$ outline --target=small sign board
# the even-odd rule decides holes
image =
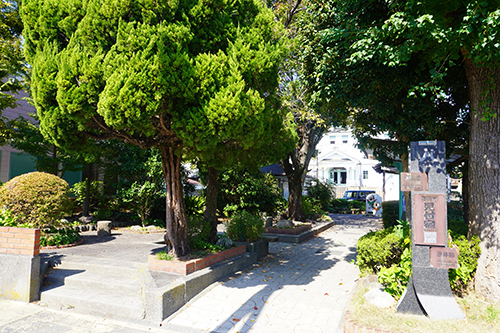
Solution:
[[[412,230],[415,244],[420,245],[446,246],[447,239],[446,228],[446,205],[445,196],[442,194],[420,194],[415,193],[413,196],[413,226]]]
[[[414,172],[410,173],[402,172],[401,175],[401,191],[428,191],[428,186],[427,175],[426,173]]]
[[[454,269],[458,269],[458,253],[455,248],[441,247],[430,247],[430,264],[432,267],[439,268],[450,269],[448,268]]]

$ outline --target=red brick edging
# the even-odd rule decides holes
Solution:
[[[11,227],[0,227],[0,253],[12,254],[29,255],[34,256],[39,254],[40,248],[40,229],[23,228]]]
[[[205,257],[186,261],[180,261],[158,260],[155,255],[150,255],[148,259],[149,269],[159,271],[182,274],[183,275],[187,275],[196,271],[230,258],[244,254],[246,251],[246,245],[241,245],[217,253],[211,254]]]

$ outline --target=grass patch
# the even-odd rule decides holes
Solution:
[[[169,254],[164,251],[161,251],[156,254],[156,258],[159,260],[168,260],[170,261],[174,259],[174,256]]]
[[[425,316],[421,316],[402,314],[397,313],[395,307],[385,309],[381,309],[366,302],[364,295],[370,288],[361,286],[354,295],[348,309],[350,313],[349,319],[359,324],[367,327],[400,332],[417,333],[434,333],[448,332],[459,333],[482,332],[500,332],[500,304],[491,304],[480,299],[474,294],[467,295],[463,298],[456,297],[457,302],[465,316],[464,320],[432,320]]]

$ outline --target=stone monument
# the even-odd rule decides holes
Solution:
[[[446,177],[445,141],[420,141],[411,143],[410,158],[410,173],[401,173],[401,190],[411,192],[412,261],[413,274],[409,281],[408,285],[397,306],[397,312],[425,315],[432,319],[463,319],[464,316],[455,300],[450,287],[448,275],[448,268],[458,268],[457,250],[447,247],[447,215],[446,196],[447,192]]]

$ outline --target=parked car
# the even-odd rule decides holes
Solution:
[[[365,202],[367,196],[372,193],[376,193],[375,192],[374,190],[350,190],[345,192],[343,199],[345,199],[348,201],[358,201]]]

